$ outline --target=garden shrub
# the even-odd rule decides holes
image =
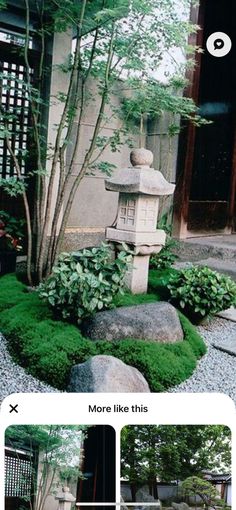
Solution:
[[[130,254],[126,251],[120,251],[115,259],[112,258],[112,251],[109,246],[103,243],[101,246],[89,249],[85,249],[73,254],[66,253],[61,254],[56,265],[53,267],[52,274],[45,283],[41,284],[39,288],[40,297],[46,300],[56,313],[64,319],[68,319],[76,321],[102,310],[112,308],[114,297],[121,292],[124,285],[124,276],[131,258]]]
[[[171,267],[178,258],[178,255],[173,252],[174,248],[176,248],[178,244],[178,242],[170,237],[167,237],[167,239],[166,243],[163,247],[160,252],[156,254],[152,254],[150,258],[150,269],[155,269],[159,270],[166,269],[172,268]]]
[[[172,274],[167,286],[170,292],[171,298],[174,304],[182,309],[186,315],[196,322],[205,317],[226,309],[236,304],[236,283],[229,277],[212,270],[207,267],[195,266],[179,271]]]
[[[36,293],[26,293],[23,284],[19,287],[15,276],[5,275],[0,281],[0,295],[3,286],[5,290],[6,305],[0,315],[0,327],[2,332],[7,338],[10,352],[15,360],[34,376],[61,390],[66,389],[72,365],[83,362],[97,354],[113,355],[125,362],[139,369],[147,380],[153,392],[165,391],[170,387],[181,382],[190,376],[195,368],[197,359],[205,353],[206,349],[203,341],[186,317],[180,314],[185,340],[171,344],[164,344],[130,339],[112,343],[105,341],[92,341],[83,337],[78,327],[63,321],[53,320],[51,311],[42,301]],[[128,294],[123,296],[121,304],[128,305],[155,301],[155,295],[148,295],[134,296]],[[14,288],[18,288],[18,296],[14,303],[8,306]]]

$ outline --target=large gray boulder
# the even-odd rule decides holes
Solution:
[[[172,508],[175,510],[190,510],[190,507],[185,502],[177,503],[173,502],[172,504]]]
[[[152,506],[144,505],[146,506],[138,505],[137,504],[136,510],[160,510],[161,508],[161,504],[159,500],[155,500],[155,498],[151,495],[148,492],[147,487],[141,487],[136,493],[135,498],[138,503],[148,503],[148,502],[152,503],[156,503],[156,505],[150,505]]]
[[[121,496],[123,501],[127,502],[132,501],[132,495],[131,488],[129,484],[123,484],[121,481]]]
[[[121,510],[128,510],[128,507],[125,505],[123,497],[121,495],[120,500],[120,501],[122,504],[120,507]]]
[[[111,341],[129,338],[134,339],[139,339],[155,341],[164,343],[167,342],[175,342],[183,339],[183,332],[176,309],[171,304],[164,302],[155,302],[141,305],[117,308],[107,311],[99,312],[93,317],[85,320],[82,325],[83,334],[93,340],[99,340],[99,339]]]
[[[135,368],[127,365],[120,360],[112,356],[104,355],[99,355],[92,357],[84,363],[73,366],[71,372],[70,381],[68,389],[69,392],[146,392],[150,392],[150,390],[147,382],[140,372]]]

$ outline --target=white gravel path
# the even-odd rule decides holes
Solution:
[[[0,335],[0,402],[9,395],[13,393],[22,393],[33,392],[37,393],[50,392],[59,392],[57,390],[26,373],[24,369],[15,363],[12,359],[7,349],[7,343],[3,336]]]
[[[170,392],[222,392],[228,395],[236,402],[236,357],[214,348],[212,344],[217,342],[217,340],[221,339],[221,344],[229,339],[235,338],[236,343],[236,323],[231,321],[219,318],[214,318],[214,319],[197,328],[200,334],[204,339],[208,349],[207,352],[199,362],[197,367],[193,374],[190,378],[179,385],[171,389]]]
[[[208,349],[206,355],[200,360],[194,373],[189,379],[177,386],[169,390],[169,392],[222,392],[228,395],[236,402],[236,357],[230,355],[214,348],[212,344],[220,338],[226,340],[233,337],[236,339],[236,323],[231,321],[219,318],[215,318],[204,325],[198,327],[198,331],[204,338]],[[57,390],[26,373],[23,368],[14,363],[7,349],[6,340],[0,335],[0,402],[7,396],[16,392],[59,392]]]

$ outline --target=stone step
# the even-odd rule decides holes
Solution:
[[[216,314],[218,316],[225,319],[230,320],[233,322],[236,322],[236,308],[232,306],[228,309],[220,312]]]
[[[187,260],[191,261],[208,258],[217,258],[225,260],[234,259],[236,264],[236,233],[231,235],[213,236],[190,238],[183,241],[179,241],[179,245],[175,251],[177,253],[181,260]]]
[[[225,342],[225,340],[221,341],[220,340],[216,343],[213,343],[214,348],[216,348],[217,349],[233,356],[236,356],[236,337],[229,339]]]

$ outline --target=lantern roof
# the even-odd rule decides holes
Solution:
[[[174,193],[175,185],[170,183],[166,180],[161,172],[149,167],[153,161],[153,155],[151,151],[141,148],[143,149],[137,149],[132,151],[130,156],[131,162],[133,166],[131,167],[116,170],[110,179],[105,180],[105,186],[107,190],[125,193],[145,194],[146,195],[159,196],[170,195]]]

